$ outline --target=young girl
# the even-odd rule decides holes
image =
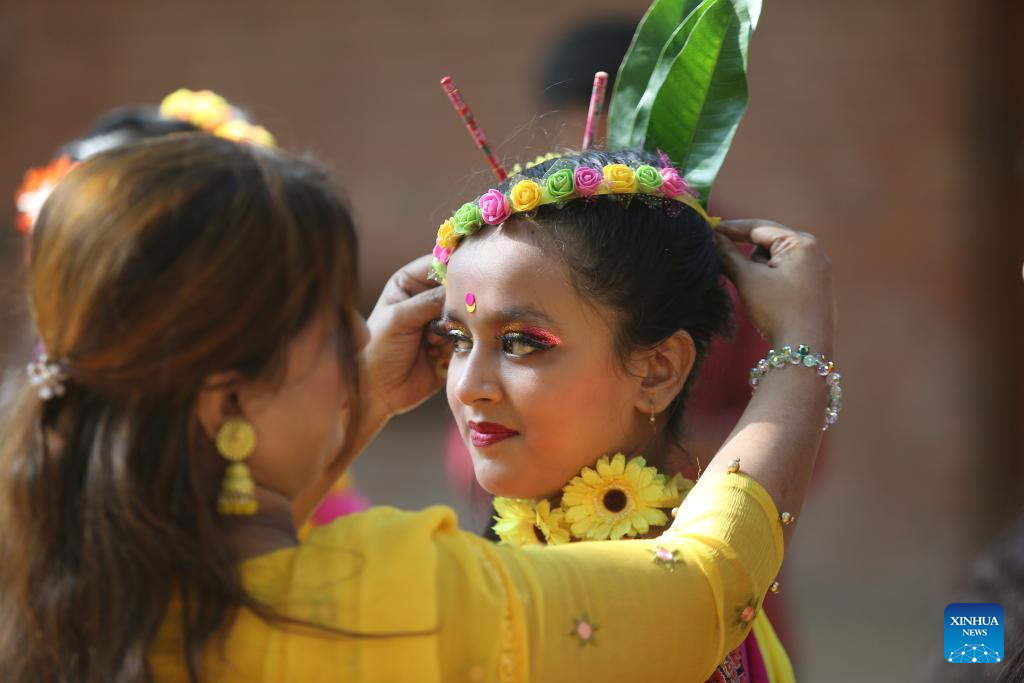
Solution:
[[[471,453],[478,482],[495,496],[497,536],[510,545],[560,545],[568,542],[651,537],[660,534],[694,482],[680,476],[691,461],[678,443],[685,401],[713,337],[728,328],[730,307],[711,225],[691,196],[673,168],[656,156],[637,152],[589,152],[552,158],[523,171],[479,199],[480,217],[465,207],[439,233],[440,274],[446,278],[446,310],[438,326],[454,348],[446,381],[449,405]],[[752,638],[722,663],[712,680],[792,681],[791,665],[765,616],[759,611]],[[806,340],[779,338],[772,341],[795,349]],[[530,193],[553,200],[562,192],[561,201],[537,205]],[[691,463],[699,475],[702,463]]]
[[[570,675],[600,682],[672,677],[697,682],[742,641],[781,562],[783,529],[778,510],[797,510],[818,442],[824,390],[812,373],[778,372],[766,377],[731,439],[710,464],[662,537],[628,543],[572,544],[539,552],[494,546],[457,529],[453,513],[441,507],[414,514],[382,509],[340,518],[299,540],[295,527],[388,417],[422,402],[439,385],[423,339],[425,324],[440,313],[440,297],[417,278],[427,261],[413,263],[390,282],[366,328],[354,310],[357,249],[351,219],[323,170],[276,151],[188,133],[117,148],[84,161],[62,180],[42,208],[35,228],[28,285],[34,324],[47,352],[32,362],[22,395],[0,434],[0,668],[6,681],[322,681],[563,680]],[[775,252],[773,268],[733,257],[731,269],[766,333],[826,346],[832,339],[830,279],[813,238],[763,226],[732,234]],[[658,639],[672,633],[671,649]]]

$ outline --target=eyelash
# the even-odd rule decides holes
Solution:
[[[544,351],[549,350],[556,345],[541,340],[529,334],[522,332],[514,332],[510,331],[503,334],[499,339],[502,343],[503,351],[509,355],[522,356],[530,355],[535,351]],[[533,349],[525,354],[514,354],[508,348],[515,343],[523,344]]]
[[[514,357],[523,358],[537,351],[546,351],[557,345],[520,331],[506,331],[495,339],[501,342],[503,352]],[[445,338],[452,346],[455,353],[467,352],[472,347],[460,348],[459,343],[472,344],[472,339],[466,331],[454,326],[451,322],[439,321],[436,332]],[[532,349],[524,353],[514,353],[514,344],[522,344]]]

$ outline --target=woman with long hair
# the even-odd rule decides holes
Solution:
[[[0,462],[0,664],[6,681],[555,680],[573,674],[595,680],[632,680],[671,673],[675,679],[702,681],[746,635],[782,560],[781,510],[798,510],[816,450],[827,391],[813,372],[768,374],[729,441],[711,462],[662,536],[628,543],[579,544],[537,552],[496,546],[458,530],[453,513],[441,507],[411,514],[385,509],[343,517],[299,540],[295,528],[387,418],[420,402],[440,386],[424,326],[440,312],[443,293],[422,282],[428,260],[417,261],[391,280],[367,326],[355,311],[356,245],[352,220],[328,176],[315,165],[280,152],[200,134],[181,134],[114,149],[86,160],[63,179],[43,206],[35,227],[28,285],[33,321],[44,348],[4,428]],[[828,264],[813,238],[777,226],[734,226],[731,238],[756,242],[774,254],[771,264],[746,261],[721,237],[728,267],[765,333],[829,347],[834,332]]]

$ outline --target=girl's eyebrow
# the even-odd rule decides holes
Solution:
[[[536,308],[528,306],[498,310],[498,315],[506,320],[514,321],[521,320],[537,321],[554,327],[555,322],[552,318],[542,311]]]
[[[448,334],[453,329],[458,329],[462,330],[466,327],[458,321],[444,313],[442,317],[432,320],[428,323],[427,328],[430,333],[441,336]]]
[[[435,320],[432,324],[441,324],[439,325],[455,324],[460,326],[464,325],[455,312],[450,309],[444,309],[442,313],[441,317]]]

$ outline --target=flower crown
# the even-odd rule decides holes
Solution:
[[[463,238],[473,234],[486,225],[499,225],[515,214],[528,213],[546,205],[563,206],[570,201],[604,195],[624,196],[643,195],[672,200],[690,206],[714,228],[719,219],[710,217],[699,202],[697,194],[664,156],[659,167],[645,164],[633,166],[614,162],[600,167],[584,163],[559,166],[557,161],[546,175],[540,179],[522,178],[512,184],[506,193],[493,187],[473,201],[465,203],[438,228],[430,277],[445,284],[449,259]],[[539,158],[534,164],[557,159],[558,155],[550,154]]]
[[[542,179],[516,178],[518,167],[513,169],[513,182],[507,194],[495,188],[466,204],[439,227],[430,277],[445,283],[448,260],[462,238],[487,224],[498,225],[515,213],[527,213],[541,206],[600,195],[655,196],[689,205],[714,227],[717,221],[708,217],[705,209],[712,185],[748,103],[746,76],[749,41],[759,19],[762,0],[693,0],[678,6],[656,0],[640,23],[619,69],[608,105],[606,149],[658,151],[662,166],[611,164],[599,168],[585,164],[553,165]],[[507,174],[451,76],[441,79],[441,87],[500,183],[506,182]],[[582,145],[584,152],[598,136],[610,74],[601,70],[595,74]]]
[[[275,138],[264,128],[248,121],[240,110],[234,107],[223,97],[209,90],[199,91],[180,89],[165,97],[158,110],[162,117],[176,119],[191,123],[201,130],[226,139],[268,147],[276,147]],[[59,181],[79,163],[65,155],[51,161],[48,165],[29,169],[15,194],[17,214],[15,226],[20,232],[27,233],[31,232],[42,206]]]

